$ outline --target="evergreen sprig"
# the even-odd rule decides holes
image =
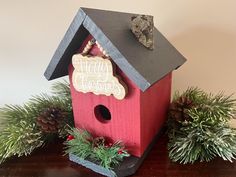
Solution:
[[[105,168],[110,169],[114,168],[112,167],[116,165],[117,165],[122,161],[124,157],[128,157],[129,155],[125,148],[124,144],[120,141],[118,141],[114,143],[106,143],[106,141],[104,137],[98,137],[94,138],[88,131],[74,128],[70,130],[69,129],[70,136],[74,137],[65,141],[65,154],[73,154],[83,159],[88,159],[98,163]]]
[[[235,116],[235,102],[236,100],[232,98],[232,95],[226,96],[222,93],[214,95],[212,94],[208,94],[201,90],[197,88],[190,88],[182,94],[175,94],[178,96],[175,96],[172,104],[178,101],[178,99],[182,97],[187,98],[191,101],[193,106],[184,112],[190,116],[189,120],[180,121],[174,120],[170,113],[170,115],[168,123],[169,127],[169,141],[168,146],[170,159],[176,162],[177,161],[184,164],[188,163],[192,163],[198,160],[203,161],[209,161],[218,156],[222,158],[231,162],[236,158],[236,130],[229,127],[228,122],[231,119]]]
[[[46,94],[37,95],[31,98],[26,104],[22,105],[7,105],[0,109],[0,119],[1,123],[0,134],[0,163],[4,162],[8,158],[15,155],[18,156],[28,155],[32,153],[35,149],[44,145],[48,140],[49,136],[45,135],[39,128],[36,123],[36,119],[43,110],[51,106],[55,106],[60,108],[66,111],[69,115],[68,120],[64,122],[64,128],[59,131],[58,133],[60,137],[67,135],[66,129],[67,124],[73,125],[70,123],[73,121],[72,116],[72,108],[70,94],[70,88],[68,82],[58,82],[53,85],[54,94],[50,96]]]

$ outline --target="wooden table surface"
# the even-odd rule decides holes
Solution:
[[[101,176],[85,168],[74,163],[69,161],[67,156],[62,156],[62,147],[61,143],[56,143],[47,146],[34,152],[31,156],[18,158],[13,158],[4,163],[0,167],[0,177],[101,177]],[[181,165],[177,163],[173,163],[168,159],[167,144],[167,140],[166,136],[162,136],[156,144],[137,172],[133,177],[236,177],[236,162],[232,163],[224,161],[219,158],[207,163],[196,163],[193,165]]]

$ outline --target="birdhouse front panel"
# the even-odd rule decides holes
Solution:
[[[114,75],[112,76],[120,82],[114,82],[119,85],[121,91],[116,94],[116,90],[109,89],[104,88],[107,81],[105,82],[99,82],[99,80],[106,78],[99,78],[102,66],[97,63],[97,67],[101,68],[97,70],[87,63],[87,65],[81,62],[76,64],[84,65],[84,68],[75,65],[74,56],[71,64],[69,67],[69,72],[71,87],[72,102],[74,114],[75,126],[79,128],[83,128],[91,132],[96,135],[107,137],[114,141],[121,140],[125,143],[129,150],[133,155],[140,156],[142,155],[141,146],[140,104],[140,97],[141,91],[111,60],[108,61],[112,63],[113,72],[108,74]],[[75,56],[80,55],[81,60],[87,61],[92,60],[96,62],[97,58],[101,58],[101,60],[108,60],[96,44],[91,47],[87,44],[92,40],[93,36],[89,35]],[[79,82],[75,79],[76,67],[78,67],[80,71],[86,69],[96,73],[96,78],[88,79],[92,75],[88,75],[87,79],[80,79],[85,83]],[[97,88],[92,88],[92,84],[102,84]],[[107,67],[103,74],[108,70],[110,70],[110,63]],[[81,87],[84,85],[84,90],[76,87]],[[101,91],[101,90],[109,90],[112,92]],[[88,90],[85,89],[88,85],[90,86]],[[88,55],[89,60],[85,60]],[[85,71],[81,74],[87,74]],[[123,90],[123,89],[125,89],[125,95]],[[85,51],[89,48],[89,51]]]

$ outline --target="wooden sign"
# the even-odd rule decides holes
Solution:
[[[121,81],[117,80],[119,79],[113,75],[113,66],[110,60],[109,59],[105,59],[97,56],[93,57],[83,56],[81,54],[77,54],[72,57],[72,63],[75,70],[74,71],[72,75],[72,81],[74,88],[78,91],[85,93],[91,92],[97,95],[103,94],[104,95],[109,96],[113,93],[114,97],[120,100],[124,98],[126,94],[126,88],[125,84]]]

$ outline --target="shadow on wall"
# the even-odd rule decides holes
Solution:
[[[209,92],[217,93],[222,90],[227,94],[230,94],[236,91],[236,33],[230,32],[226,30],[222,29],[209,27],[205,26],[196,26],[177,35],[169,38],[170,40],[187,59],[187,63],[175,73],[173,85],[174,90],[178,90],[182,91],[186,89],[190,86],[197,86]]]

